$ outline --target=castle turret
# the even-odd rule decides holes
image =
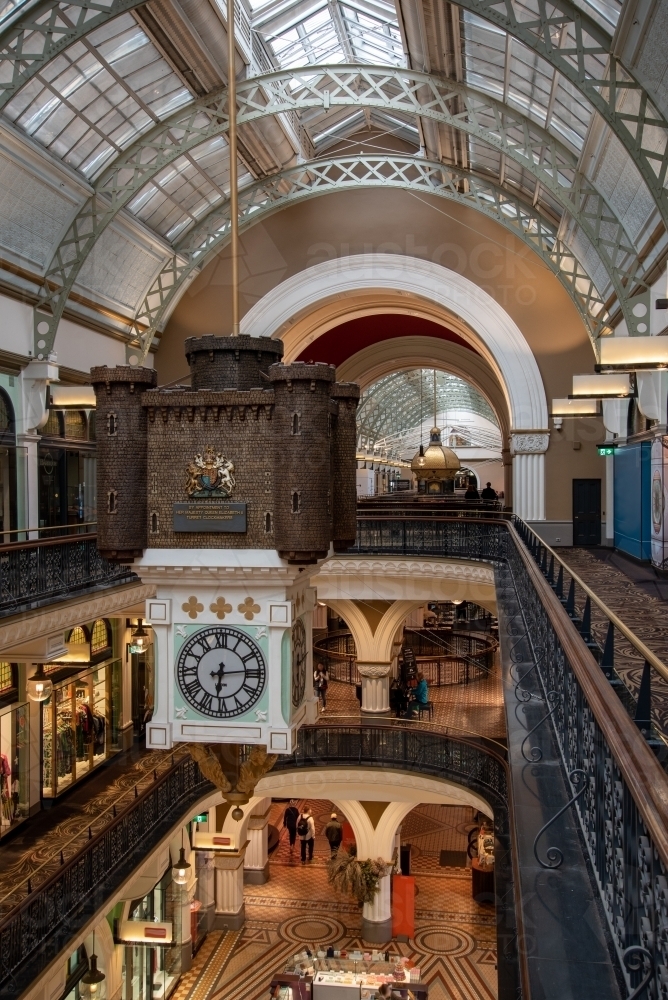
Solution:
[[[206,336],[198,338],[192,337],[185,340],[185,354],[191,370],[191,386],[194,391],[206,389],[214,391],[233,389],[244,391],[268,386],[267,376],[270,365],[280,361],[283,355],[283,342],[269,338],[240,335],[235,337]]]
[[[336,406],[330,396],[335,376],[334,366],[321,363],[310,364],[296,362],[289,365],[276,364],[270,368],[269,375],[275,395],[274,426],[274,499],[275,543],[280,555],[292,562],[313,562],[327,554],[331,538],[332,517],[330,436],[332,412]]]
[[[157,385],[157,373],[152,369],[123,366],[112,368],[104,367],[91,368],[91,381],[96,391],[97,423],[97,519],[98,549],[104,557],[118,561],[129,561],[140,555],[147,544],[146,516],[147,506],[147,423],[142,401],[143,392]]]
[[[332,538],[335,551],[345,551],[354,544],[356,537],[356,462],[352,459],[356,451],[357,435],[356,414],[361,388],[355,383],[336,383],[332,386],[331,395],[336,402],[338,411],[333,421],[331,440],[331,488],[333,517],[332,530]]]

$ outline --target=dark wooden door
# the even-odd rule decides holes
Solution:
[[[601,541],[601,479],[573,479],[573,545],[578,546],[591,546],[600,545]]]

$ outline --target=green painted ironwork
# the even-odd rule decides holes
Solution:
[[[517,110],[463,84],[408,70],[362,66],[308,66],[239,82],[237,91],[239,124],[246,124],[267,116],[315,108],[368,107],[421,116],[457,128],[488,143],[534,175],[576,221],[604,264],[631,333],[636,323],[628,300],[634,292],[645,290],[635,248],[626,235],[622,225],[589,180],[578,171],[576,156],[554,137]],[[97,180],[94,195],[85,202],[59,245],[46,274],[39,303],[35,309],[35,355],[47,356],[69,293],[95,242],[121,209],[167,165],[205,141],[228,130],[227,91],[223,88],[187,105],[134,142]]]
[[[605,306],[591,279],[573,254],[558,237],[556,226],[515,194],[463,169],[418,158],[402,156],[361,156],[357,155],[311,161],[259,181],[241,190],[239,198],[240,226],[242,230],[295,202],[337,191],[373,187],[393,187],[446,198],[473,208],[502,225],[532,249],[557,276],[569,293],[585,324],[594,345],[601,334],[610,331]],[[134,321],[134,338],[127,350],[129,363],[140,364],[145,359],[155,335],[194,276],[225,246],[229,239],[229,201],[211,210],[176,246],[174,255],[165,264],[149,290]]]

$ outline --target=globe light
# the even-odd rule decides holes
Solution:
[[[44,673],[44,665],[40,663],[37,667],[35,674],[28,680],[26,685],[28,698],[35,702],[43,702],[49,699],[51,695],[53,687],[52,681],[48,679]]]

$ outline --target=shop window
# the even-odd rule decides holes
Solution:
[[[159,533],[159,516],[157,512],[151,512],[151,526],[150,528],[151,534],[155,534]]]
[[[64,410],[64,436],[69,439],[86,441],[88,436],[87,431],[87,423],[84,411],[68,410]]]
[[[71,631],[67,640],[68,643],[79,645],[80,644],[85,644],[89,641],[84,626],[76,626]]]
[[[28,816],[30,810],[29,761],[28,757],[29,745],[29,718],[27,704],[15,705],[0,711],[0,838],[8,833],[19,823]],[[2,662],[0,666],[0,672],[10,667],[11,677],[16,687],[16,666]]]
[[[66,970],[66,985],[62,1000],[80,1000],[81,996],[81,981],[89,967],[88,959],[84,945],[81,945],[68,959]]]
[[[2,661],[4,662],[0,662],[0,696],[6,693],[10,690],[15,687],[14,680],[14,671],[11,663]]]
[[[299,491],[292,491],[292,513],[300,513],[301,492]]]
[[[116,436],[117,432],[117,417],[116,413],[111,412],[107,414],[107,428],[108,436]]]
[[[49,412],[49,417],[42,431],[42,435],[46,437],[63,437],[63,430],[62,411],[51,409]]]
[[[93,655],[111,647],[110,635],[108,623],[103,619],[99,619],[94,622],[91,635],[91,654]]]
[[[292,419],[292,435],[297,435],[301,434],[300,421],[301,416],[300,413],[294,412]]]
[[[106,760],[111,753],[118,749],[121,696],[120,676],[121,672],[121,661],[117,659],[60,681],[55,679],[51,697],[42,704],[42,795],[50,799],[63,792]],[[62,665],[55,668],[62,670]]]
[[[265,513],[265,533],[272,533],[272,516],[270,512]]]
[[[118,512],[117,495],[117,491],[113,490],[108,492],[108,503],[107,510],[109,514],[115,514]]]

